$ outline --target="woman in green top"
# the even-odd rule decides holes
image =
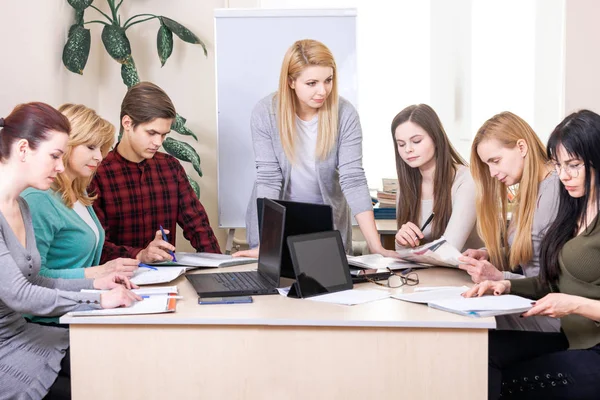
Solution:
[[[509,331],[490,331],[489,344],[489,399],[504,398],[542,398],[597,399],[600,395],[600,304],[600,228],[598,221],[600,184],[600,176],[597,169],[600,164],[600,115],[588,110],[583,110],[567,116],[551,134],[547,148],[548,156],[553,162],[562,184],[557,218],[548,230],[542,242],[540,257],[540,276],[517,280],[485,281],[476,285],[463,295],[468,297],[492,293],[496,295],[511,293],[535,299],[533,307],[521,316],[543,315],[561,319],[562,330],[558,333]]]
[[[138,267],[138,260],[119,258],[98,266],[104,241],[104,231],[91,205],[96,196],[87,194],[86,189],[97,167],[115,142],[115,127],[97,115],[95,111],[82,105],[65,104],[58,109],[69,119],[72,129],[63,158],[65,168],[64,172],[59,173],[51,188],[45,191],[29,188],[22,193],[30,208],[38,248],[42,262],[40,275],[52,278],[96,278],[115,271],[130,277]]]

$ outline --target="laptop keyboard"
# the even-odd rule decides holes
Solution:
[[[242,290],[249,289],[270,289],[262,281],[255,279],[255,275],[252,274],[234,272],[230,273],[215,274],[215,279],[221,284],[226,287],[230,289]]]

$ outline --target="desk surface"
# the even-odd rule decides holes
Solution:
[[[414,304],[394,299],[387,299],[354,306],[349,306],[316,302],[308,300],[288,298],[280,295],[253,296],[254,303],[248,304],[212,305],[197,305],[197,296],[191,285],[183,276],[172,283],[177,285],[184,300],[178,300],[176,313],[169,313],[145,315],[74,317],[67,315],[61,317],[60,322],[74,325],[79,324],[108,324],[131,325],[149,324],[156,325],[216,325],[301,326],[334,326],[431,328],[495,329],[495,318],[471,318],[433,309],[421,304]],[[464,271],[445,268],[433,268],[425,270],[419,270],[420,286],[465,285],[470,286],[472,282]],[[412,287],[388,289],[370,283],[356,284],[355,289],[374,289],[390,291],[392,294],[412,292]],[[238,271],[256,268],[255,264],[220,269],[207,269],[193,273],[208,273],[218,271]]]

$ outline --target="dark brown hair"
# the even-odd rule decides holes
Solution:
[[[398,229],[406,222],[418,223],[421,204],[421,191],[422,177],[418,169],[409,167],[401,157],[398,150],[395,135],[395,129],[404,123],[410,121],[416,124],[426,131],[433,141],[435,149],[434,199],[433,211],[435,216],[432,222],[432,239],[442,237],[452,213],[452,207],[451,190],[456,172],[456,165],[467,165],[450,143],[440,120],[435,111],[429,106],[425,104],[408,106],[395,116],[391,125],[391,131],[395,152],[397,173],[399,182],[398,193],[397,222]]]
[[[150,122],[157,118],[172,119],[176,118],[176,113],[175,108],[170,98],[161,88],[154,84],[149,82],[141,82],[128,89],[121,105],[120,122],[126,114],[133,120],[133,128],[139,124]],[[122,134],[123,128],[121,123],[120,131]]]
[[[50,130],[70,134],[70,125],[69,121],[65,116],[55,109],[47,104],[38,102],[17,105],[13,110],[3,121],[3,126],[0,130],[0,161],[9,159],[12,146],[14,142],[23,139],[27,140],[31,149],[34,150],[38,147],[39,143],[48,139]]]

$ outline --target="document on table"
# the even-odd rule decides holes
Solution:
[[[305,300],[345,305],[355,305],[385,299],[391,297],[389,292],[381,290],[363,290],[352,289],[306,298]]]
[[[178,286],[161,286],[157,287],[153,287],[134,289],[131,291],[141,296],[144,295],[150,295],[173,294],[178,294]],[[86,289],[82,289],[81,292],[90,293],[104,293],[110,291],[108,290]]]
[[[422,304],[427,304],[432,301],[447,299],[460,299],[462,298],[461,294],[470,289],[466,286],[456,287],[449,287],[447,286],[440,289],[430,288],[424,291],[416,291],[412,293],[391,295],[391,297],[395,299]]]
[[[75,316],[95,316],[118,315],[151,314],[158,313],[175,312],[176,308],[177,300],[164,293],[163,295],[152,295],[140,301],[135,302],[129,307],[123,307],[111,309],[105,309],[82,311],[76,311],[70,312],[66,315]]]
[[[153,267],[156,269],[142,268],[138,268],[130,280],[133,283],[137,285],[146,285],[171,282],[191,268],[185,267]]]
[[[467,316],[476,317],[484,317],[522,313],[532,308],[533,300],[514,295],[500,295],[502,296],[487,295],[487,296],[468,298],[449,298],[440,300],[436,300],[428,303],[430,307]]]

